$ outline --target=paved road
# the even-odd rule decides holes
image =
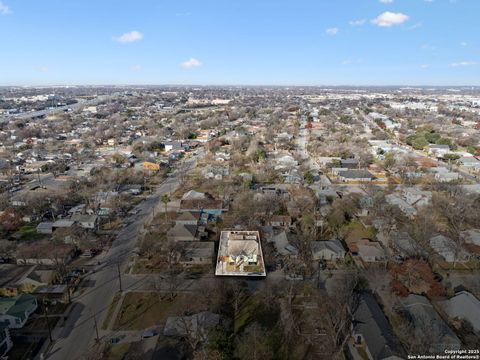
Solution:
[[[128,258],[136,244],[137,239],[145,223],[152,218],[153,209],[159,205],[160,198],[163,194],[173,192],[178,186],[177,174],[173,174],[157,188],[154,194],[136,206],[140,211],[128,219],[128,225],[121,230],[118,236],[105,256],[105,267],[91,275],[85,282],[88,286],[86,290],[74,298],[74,309],[62,328],[56,329],[54,335],[55,343],[45,358],[55,360],[74,359],[81,359],[83,354],[89,349],[95,338],[94,314],[100,326],[114,295],[119,289],[117,263],[121,268],[122,273]],[[187,171],[195,168],[198,157],[203,156],[203,150],[197,155],[186,160],[184,165]]]
[[[74,104],[67,105],[58,107],[51,109],[46,109],[38,111],[27,112],[16,114],[9,115],[2,118],[0,118],[0,122],[8,122],[14,119],[27,119],[31,118],[40,117],[52,113],[64,111],[70,109],[74,110],[81,107],[95,105],[103,101],[118,95],[120,94],[116,93],[111,95],[103,95],[91,100],[82,100]]]
[[[175,292],[197,293],[202,292],[221,282],[227,281],[238,281],[247,284],[249,290],[253,293],[268,286],[279,283],[285,280],[285,275],[282,270],[276,270],[268,273],[265,279],[225,278],[220,278],[214,275],[213,271],[195,279],[190,279],[186,278],[181,275],[177,278]],[[126,290],[134,292],[170,292],[169,285],[161,280],[163,274],[126,274],[122,276],[122,281]]]

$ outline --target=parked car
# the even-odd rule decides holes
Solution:
[[[110,343],[112,344],[116,344],[120,342],[121,338],[119,337],[113,337],[110,339]]]
[[[149,331],[147,331],[142,334],[141,337],[143,339],[145,339],[153,337],[158,335],[158,332],[153,330]]]

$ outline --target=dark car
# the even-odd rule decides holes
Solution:
[[[142,334],[141,337],[143,339],[145,339],[153,337],[158,335],[158,332],[157,332],[153,330],[149,331],[147,331]]]
[[[441,282],[443,281],[443,276],[437,273],[434,273],[434,280],[440,283]]]

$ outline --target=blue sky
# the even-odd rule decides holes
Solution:
[[[177,0],[0,0],[0,85],[103,84],[174,84],[307,85],[480,85],[480,0]]]

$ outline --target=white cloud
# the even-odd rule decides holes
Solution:
[[[363,62],[363,60],[362,58],[358,58],[356,59],[346,59],[341,62],[342,65],[346,65],[359,64]]]
[[[131,71],[136,72],[138,72],[142,70],[142,69],[141,65],[135,65],[131,67]]]
[[[393,0],[379,0],[379,2],[385,4],[389,4],[393,3]]]
[[[190,59],[181,63],[180,66],[184,69],[190,69],[192,68],[201,66],[202,64],[199,60],[194,58],[190,58]]]
[[[475,61],[462,61],[460,62],[450,64],[451,67],[462,67],[476,65],[479,63]]]
[[[8,6],[1,1],[0,2],[0,15],[7,15],[12,14],[12,12]]]
[[[373,23],[381,27],[390,27],[394,25],[398,25],[403,23],[407,21],[410,17],[402,13],[395,13],[387,11],[380,15],[376,18],[372,20],[372,24]]]
[[[466,46],[468,45],[467,42],[461,42],[460,45],[465,47]]]
[[[430,67],[430,65],[428,64],[423,64],[419,66],[423,69],[426,69]]]
[[[354,26],[360,26],[365,24],[366,23],[366,19],[358,19],[360,20],[355,20],[349,21],[349,25]]]
[[[434,51],[435,49],[436,51],[437,47],[433,45],[426,43],[421,45],[421,49]]]
[[[47,66],[41,66],[36,69],[39,72],[43,73],[47,73],[49,71],[49,67]]]
[[[118,37],[114,37],[114,41],[115,40],[121,43],[129,43],[138,41],[143,39],[144,35],[140,32],[135,30],[133,31],[132,31],[125,33]]]
[[[334,27],[326,29],[326,33],[329,35],[333,36],[337,34],[339,30],[338,28]]]
[[[423,23],[421,22],[417,22],[419,23],[416,23],[408,28],[409,30],[413,30],[419,28],[423,26]]]

